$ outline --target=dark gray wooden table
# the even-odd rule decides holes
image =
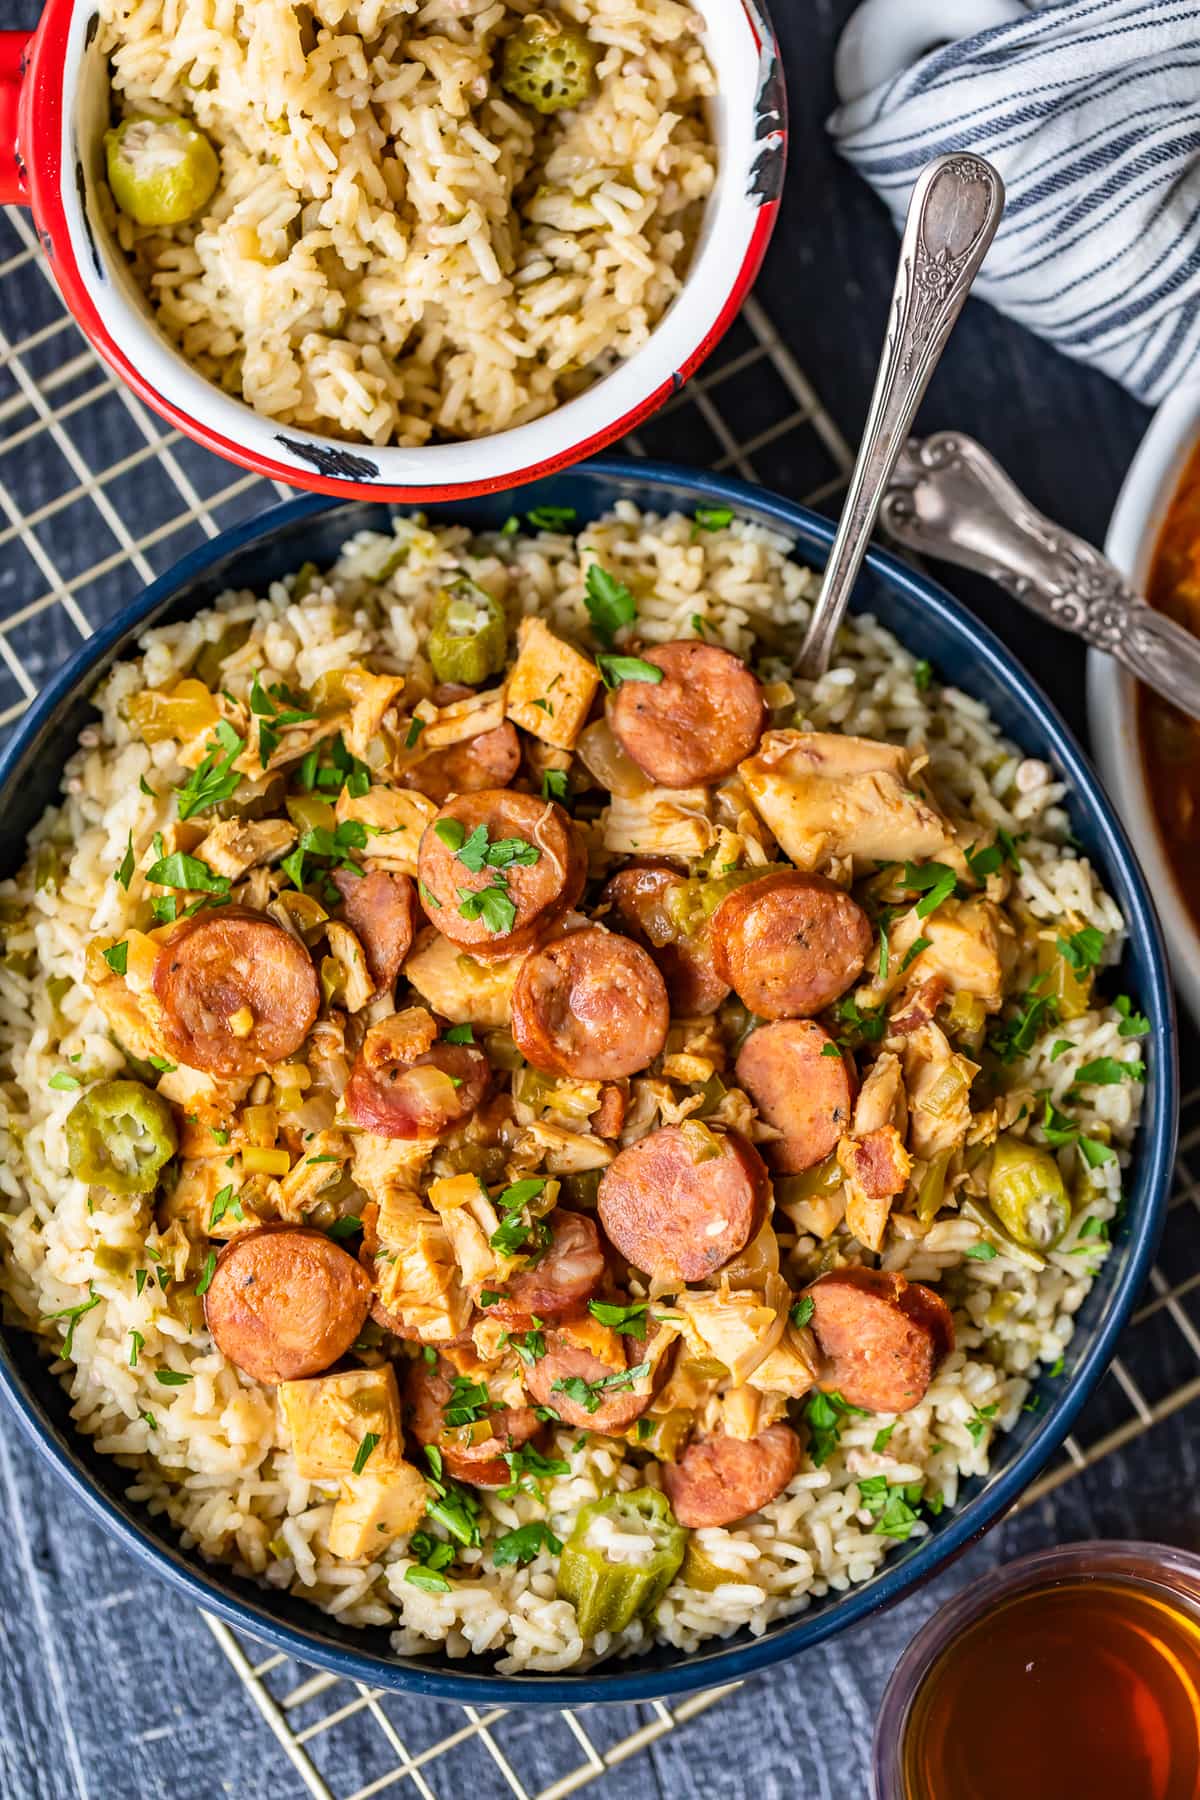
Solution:
[[[0,1797],[4,1800],[216,1800],[291,1800],[305,1788],[196,1613],[112,1544],[63,1493],[8,1420],[0,1420]],[[855,1800],[864,1794],[873,1716],[892,1664],[915,1629],[949,1594],[991,1566],[1038,1545],[1100,1534],[1196,1542],[1196,1401],[1000,1528],[914,1598],[836,1642],[769,1673],[597,1781],[595,1792],[688,1800],[753,1792],[755,1799]],[[854,442],[870,390],[896,247],[890,224],[870,193],[832,155],[822,125],[831,105],[831,47],[852,0],[775,0],[792,93],[792,154],[784,213],[757,295],[844,436]],[[1120,481],[1148,418],[1144,410],[1102,377],[1070,363],[972,301],[933,383],[920,428],[963,427],[991,446],[1043,510],[1099,541]],[[950,575],[949,581],[1039,675],[1077,730],[1085,731],[1082,656],[1073,644],[1037,626],[986,585]],[[4,639],[32,680],[39,683],[80,639],[63,606],[22,613],[46,585],[36,559],[0,561],[0,623],[19,617]],[[22,437],[0,424],[0,478],[28,516],[63,488],[62,451],[48,428]],[[781,432],[752,462],[761,479],[799,497],[834,481],[837,461],[811,429]],[[1176,1330],[1151,1329],[1166,1312],[1147,1317],[1125,1357],[1152,1407],[1198,1373]],[[365,1711],[312,1749],[332,1792],[347,1795],[381,1773],[378,1728]],[[741,442],[770,432],[784,384],[772,365],[758,365],[758,378],[728,382],[719,405]],[[509,1722],[502,1745],[531,1795],[569,1768],[548,1724],[533,1717]],[[63,509],[39,538],[63,575],[101,561],[94,509]],[[180,460],[221,524],[272,497],[261,487],[224,497],[230,477],[207,455],[183,449]],[[0,332],[27,341],[56,310],[47,290],[38,300],[0,279]],[[426,1769],[438,1796],[510,1791],[492,1759]],[[405,1704],[388,1715],[414,1751],[460,1723],[456,1709]],[[90,624],[131,596],[137,579],[128,562],[78,592]],[[1172,1285],[1195,1269],[1193,1207],[1178,1208],[1164,1256]],[[154,503],[146,469],[107,486],[116,511],[140,523]],[[100,408],[91,427],[80,412],[74,440],[100,468],[121,452]],[[702,438],[681,443],[679,420],[654,423],[642,436],[647,451],[703,460]],[[588,1731],[602,1750],[648,1715],[588,1715]],[[156,572],[192,541],[186,531],[165,536],[144,552]],[[0,26],[29,26],[36,16],[31,0],[0,0]],[[9,656],[0,661],[0,714],[21,702]],[[1098,1398],[1092,1438],[1122,1423],[1110,1399]],[[0,408],[15,389],[0,354]],[[23,364],[37,381],[42,349],[35,340]],[[0,240],[0,267],[13,245]]]

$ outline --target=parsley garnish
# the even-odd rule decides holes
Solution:
[[[998,1410],[998,1403],[994,1403],[986,1407],[974,1409],[973,1417],[965,1422],[967,1430],[974,1444],[978,1445],[988,1430]]]
[[[814,1314],[815,1306],[812,1296],[804,1296],[790,1309],[789,1316],[791,1323],[797,1328],[804,1328],[809,1324]]]
[[[44,1316],[47,1322],[65,1318],[69,1324],[59,1352],[61,1359],[66,1360],[71,1357],[75,1329],[79,1319],[99,1305],[102,1297],[95,1293],[94,1284],[89,1282],[89,1299],[72,1307],[65,1308]]]
[[[1121,1061],[1112,1057],[1101,1057],[1082,1065],[1075,1075],[1074,1085],[1113,1085],[1123,1080],[1142,1081],[1145,1075],[1145,1063],[1139,1060]]]
[[[227,1212],[232,1212],[233,1216],[240,1221],[244,1221],[244,1213],[239,1199],[235,1199],[232,1184],[222,1188],[214,1197],[208,1225],[210,1235]]]
[[[570,1465],[561,1459],[544,1457],[534,1446],[528,1445],[503,1454],[510,1473],[510,1482],[496,1491],[501,1499],[512,1499],[521,1491],[540,1498],[539,1482],[549,1477],[570,1473]]]
[[[367,1462],[380,1441],[380,1435],[373,1432],[366,1432],[361,1440],[352,1465],[352,1473],[356,1476],[362,1474]]]
[[[343,1216],[332,1223],[326,1230],[326,1235],[335,1241],[342,1241],[354,1235],[362,1230],[362,1221],[359,1216],[351,1214]],[[336,1158],[326,1159],[336,1161]]]
[[[180,851],[155,861],[146,872],[146,882],[193,892],[223,895],[229,892],[231,885],[229,878],[215,874],[203,861]]]
[[[629,588],[597,562],[593,562],[587,570],[584,601],[595,635],[605,646],[611,646],[617,631],[632,622],[637,616],[637,604]]]
[[[836,1450],[844,1424],[849,1418],[870,1416],[865,1410],[851,1405],[835,1392],[826,1393],[818,1390],[812,1393],[805,1404],[804,1417],[810,1432],[809,1452],[812,1462],[818,1467],[822,1466]]]
[[[943,864],[934,862],[918,865],[906,861],[903,873],[903,885],[907,892],[918,892],[921,896],[916,905],[917,916],[922,919],[928,917],[956,892],[957,880],[954,870]]]
[[[565,802],[568,796],[568,776],[565,770],[549,769],[543,772],[541,783],[541,798],[561,803]]]
[[[699,531],[714,532],[729,526],[735,517],[731,508],[715,508],[697,507],[693,513],[694,525],[692,536],[694,540]]]
[[[474,1043],[473,1029],[470,1023],[465,1023],[452,1026],[444,1034],[444,1041],[451,1044],[462,1045],[469,1045]]]
[[[981,1241],[965,1249],[964,1255],[968,1258],[981,1261],[989,1261],[995,1259],[998,1253],[996,1247],[988,1241]]]
[[[919,692],[927,691],[933,679],[933,672],[931,663],[927,660],[921,659],[915,663],[912,671],[914,684]]]
[[[599,654],[596,659],[604,685],[613,690],[625,681],[639,681],[655,684],[661,683],[664,678],[664,670],[641,658],[611,654]]]
[[[405,1570],[404,1581],[422,1590],[432,1592],[451,1592],[451,1584],[444,1575],[426,1567],[415,1565]]]
[[[516,904],[511,898],[503,881],[498,881],[478,891],[459,889],[459,913],[464,919],[471,921],[481,918],[489,931],[496,935],[506,935],[512,930],[517,914]]]
[[[113,945],[102,952],[103,958],[112,971],[119,976],[124,976],[127,970],[128,950],[127,940]]]
[[[1115,1008],[1121,1019],[1121,1023],[1118,1028],[1118,1033],[1121,1037],[1134,1038],[1146,1035],[1150,1030],[1150,1020],[1144,1015],[1133,1011],[1132,1001],[1128,995],[1117,995],[1114,1002]]]
[[[473,1493],[444,1475],[441,1452],[435,1445],[426,1445],[423,1450],[431,1473],[427,1479],[433,1496],[426,1500],[426,1513],[456,1541],[468,1547],[478,1547],[482,1541],[478,1522],[480,1503]]]
[[[139,791],[147,797],[157,798],[157,793],[148,783],[144,774],[139,776]]]
[[[536,530],[556,531],[573,522],[577,516],[575,508],[546,505],[532,509],[526,515],[529,525]]]
[[[49,1078],[48,1085],[51,1089],[58,1091],[76,1091],[81,1085],[80,1078],[64,1070],[60,1070]]]
[[[123,888],[128,890],[135,865],[131,830],[128,835],[126,850],[121,862],[114,872],[113,879]]]
[[[586,1382],[579,1376],[555,1379],[550,1390],[564,1393],[567,1397],[583,1407],[589,1414],[593,1414],[599,1409],[604,1391],[626,1388],[649,1373],[650,1367],[649,1361],[593,1382]]]
[[[492,1560],[495,1567],[522,1565],[531,1561],[545,1548],[553,1555],[558,1555],[564,1546],[544,1521],[536,1520],[508,1532],[495,1539],[492,1545]]]
[[[137,1367],[139,1355],[144,1346],[145,1341],[143,1335],[135,1329],[130,1331],[130,1351],[128,1361],[130,1368]]]
[[[195,1290],[196,1296],[203,1296],[208,1290],[215,1270],[217,1259],[216,1253],[210,1250],[207,1255],[203,1267],[201,1277],[196,1286]]]
[[[887,1449],[896,1426],[895,1421],[892,1424],[878,1432],[873,1442],[872,1449],[875,1454],[883,1454]]]
[[[245,742],[227,721],[221,719],[216,728],[216,738],[206,745],[206,755],[176,791],[177,808],[180,820],[187,820],[195,814],[209,809],[230,798],[242,782],[242,774],[233,771],[232,765],[245,747]]]
[[[1099,966],[1103,953],[1105,940],[1103,935],[1097,928],[1088,926],[1075,933],[1068,940],[1061,937],[1056,938],[1056,949],[1076,974],[1082,974],[1088,970]]]
[[[633,1336],[640,1341],[645,1339],[647,1324],[647,1303],[620,1305],[590,1300],[588,1310],[600,1323],[613,1329],[619,1333]]]
[[[175,1387],[186,1385],[194,1379],[191,1373],[182,1373],[167,1369],[160,1369],[155,1371],[155,1380],[164,1386]]]
[[[456,1375],[453,1380],[452,1391],[443,1408],[443,1417],[447,1427],[455,1427],[471,1424],[483,1419],[492,1405],[485,1382],[473,1383],[468,1378]]]

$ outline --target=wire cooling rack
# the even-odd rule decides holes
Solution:
[[[65,314],[26,214],[0,210],[0,738],[78,644],[183,553],[289,491],[225,464],[165,425],[113,379]],[[314,1800],[368,1800],[379,1793],[417,1793],[425,1800],[508,1790],[519,1800],[562,1800],[733,1693],[729,1686],[676,1702],[533,1714],[429,1703],[420,1705],[307,1668],[202,1615],[244,1688]],[[625,446],[631,451],[738,473],[827,508],[844,482],[851,454],[811,383],[757,302],[751,300],[707,367]],[[1189,1096],[1169,1220],[1159,1260],[1116,1359],[1055,1466],[1023,1497],[1026,1507],[1200,1395],[1200,1275],[1194,1251],[1200,1168],[1200,1097]]]

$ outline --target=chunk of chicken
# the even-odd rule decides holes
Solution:
[[[330,919],[325,927],[330,957],[336,968],[339,997],[347,1012],[354,1016],[372,999],[376,991],[362,944],[355,932],[341,922]]]
[[[937,976],[942,978],[948,993],[968,992],[977,996],[988,1012],[998,1011],[1003,1002],[1005,981],[1017,954],[1016,932],[995,903],[989,899],[975,898],[963,901],[947,900],[922,923],[922,934],[930,943],[914,960],[906,973],[909,986]]]
[[[353,1179],[379,1207],[386,1208],[393,1204],[404,1205],[419,1202],[419,1185],[421,1173],[435,1146],[431,1140],[386,1139],[369,1132],[357,1132],[353,1138]]]
[[[424,1475],[406,1460],[394,1471],[384,1476],[365,1474],[344,1479],[329,1525],[327,1543],[331,1555],[352,1559],[376,1556],[395,1539],[413,1532],[423,1516],[428,1492]]]
[[[175,1221],[181,1222],[191,1237],[226,1240],[266,1222],[273,1216],[269,1207],[253,1208],[226,1164],[227,1150],[220,1155],[181,1161],[175,1187],[160,1203],[157,1216],[164,1227]],[[220,1209],[215,1206],[217,1196],[227,1190],[229,1204]],[[222,1215],[214,1220],[214,1211]]]
[[[418,716],[427,719],[421,734],[416,758],[407,758],[407,766],[438,749],[444,749],[497,729],[504,723],[507,689],[504,684],[478,692],[469,692],[436,709],[424,702],[417,710]]]
[[[420,933],[404,965],[403,975],[438,1014],[454,1023],[473,1023],[483,1028],[505,1027],[511,1020],[511,996],[523,959],[523,955],[483,964],[464,954],[452,941],[430,927]]]
[[[457,1336],[467,1327],[472,1302],[463,1286],[448,1232],[438,1216],[415,1201],[406,1204],[402,1197],[392,1195],[384,1206],[368,1205],[363,1212],[365,1260],[381,1304],[400,1335],[435,1344]]]
[[[893,1199],[906,1188],[912,1165],[903,1141],[907,1123],[907,1104],[900,1057],[885,1049],[874,1062],[857,1097],[850,1133],[842,1137],[837,1148],[838,1162],[846,1178],[845,1222],[859,1242],[876,1252],[881,1250]]]
[[[368,872],[375,866],[416,878],[418,849],[423,831],[435,814],[436,806],[425,796],[415,791],[390,789],[376,784],[364,794],[352,797],[344,787],[334,808],[337,822],[357,821],[367,828],[369,854],[364,866]]]
[[[753,804],[790,859],[803,870],[817,870],[842,857],[849,857],[858,872],[878,861],[919,860],[932,856],[945,841],[949,828],[938,808],[913,786],[914,773],[924,759],[922,751],[839,734],[780,730],[766,733],[755,756],[739,764],[739,772]]]
[[[442,1222],[461,1273],[464,1285],[476,1296],[484,1286],[499,1290],[505,1286],[515,1266],[513,1259],[500,1254],[492,1248],[490,1240],[499,1229],[500,1219],[486,1189],[475,1175],[465,1174],[433,1181],[429,1191],[429,1200]]]
[[[928,1159],[961,1146],[971,1125],[970,1086],[979,1068],[965,1056],[952,1050],[948,1039],[936,1024],[926,1023],[904,1037],[901,1058],[909,1105],[909,1147],[915,1156]]]
[[[345,1132],[325,1129],[308,1138],[303,1145],[303,1154],[280,1183],[280,1210],[283,1217],[295,1220],[302,1218],[316,1203],[325,1189],[341,1181],[346,1165],[350,1158],[350,1146]]]
[[[612,1144],[589,1132],[579,1132],[543,1119],[535,1119],[526,1126],[516,1148],[517,1157],[532,1151],[538,1164],[555,1175],[578,1173],[607,1167],[615,1158]]]
[[[531,615],[523,619],[518,630],[518,655],[508,680],[507,715],[516,724],[549,746],[572,750],[586,720],[601,677],[595,663],[550,631],[541,618]]]
[[[345,672],[343,681],[351,701],[350,717],[343,730],[344,741],[351,754],[363,761],[368,759],[373,741],[377,738],[385,717],[405,687],[405,677],[400,675],[374,674],[364,668],[356,667]]]
[[[649,857],[662,856],[689,859],[704,854],[713,844],[718,833],[710,818],[711,795],[703,788],[672,790],[654,788],[641,795],[626,798],[613,794],[600,819],[603,849],[615,853]]]
[[[399,1394],[392,1364],[376,1369],[357,1369],[343,1373],[280,1383],[277,1390],[297,1472],[307,1480],[343,1479],[369,1469],[373,1479],[395,1474],[404,1463]],[[368,1433],[376,1439],[356,1471]]]
[[[216,874],[236,881],[253,869],[273,863],[288,852],[297,839],[297,829],[285,819],[250,820],[230,819],[219,821],[208,831],[197,852],[199,858]]]
[[[762,1290],[721,1288],[715,1291],[686,1290],[677,1297],[673,1311],[681,1323],[682,1333],[693,1355],[714,1358],[728,1368],[734,1387],[742,1385],[781,1342],[787,1322],[787,1309],[791,1297],[780,1275],[769,1276]]]

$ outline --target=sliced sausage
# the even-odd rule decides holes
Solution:
[[[662,682],[623,681],[609,701],[609,724],[620,745],[651,780],[667,788],[685,788],[717,781],[757,748],[768,714],[761,685],[739,656],[700,641],[677,641],[645,650],[644,660],[663,670]]]
[[[321,998],[318,976],[306,947],[281,926],[247,909],[230,907],[199,913],[176,924],[161,940],[151,982],[163,1010],[162,1033],[172,1054],[188,1066],[217,1076],[245,1077],[295,1054],[317,1019]]]
[[[841,1135],[849,1129],[855,1082],[850,1067],[827,1033],[817,1024],[806,1019],[772,1022],[749,1033],[734,1065],[738,1084],[749,1094],[763,1120],[783,1133],[783,1139],[763,1146],[768,1163],[779,1173],[798,1173],[816,1165],[833,1152]]]
[[[516,728],[507,720],[500,725],[467,740],[430,753],[404,775],[401,786],[419,791],[440,806],[453,795],[506,787],[519,770],[521,758],[521,746]]]
[[[952,1316],[939,1294],[920,1283],[909,1283],[902,1274],[863,1267],[849,1267],[825,1274],[803,1291],[813,1301],[812,1328],[824,1360],[820,1386],[840,1394],[847,1402],[873,1412],[902,1413],[920,1404],[939,1360],[955,1345]]]
[[[441,1357],[432,1367],[423,1360],[411,1362],[406,1385],[409,1430],[421,1445],[434,1445],[440,1450],[446,1471],[454,1477],[477,1486],[492,1487],[506,1484],[512,1477],[503,1455],[536,1437],[543,1427],[532,1408],[489,1407],[476,1422],[448,1426],[443,1411],[452,1397],[457,1370]]]
[[[637,1394],[622,1379],[645,1359],[645,1342],[618,1333],[587,1318],[574,1323],[567,1321],[545,1335],[546,1353],[522,1371],[527,1392],[541,1406],[551,1408],[564,1424],[613,1436],[627,1429],[649,1407],[654,1393]],[[659,1365],[654,1386],[662,1385],[669,1365],[669,1356]],[[619,1385],[602,1387],[597,1384],[615,1380]],[[577,1384],[582,1383],[590,1390],[585,1396]]]
[[[679,1525],[692,1529],[726,1526],[752,1515],[778,1496],[799,1471],[802,1449],[796,1431],[778,1422],[747,1442],[722,1434],[693,1441],[677,1464],[664,1464],[661,1469],[662,1482]]]
[[[811,1017],[830,1005],[859,977],[874,940],[868,917],[850,895],[823,876],[784,869],[733,890],[717,908],[711,924],[714,966],[752,1013],[769,1020]]]
[[[284,1224],[271,1224],[238,1234],[221,1250],[204,1299],[205,1320],[213,1339],[226,1358],[256,1380],[268,1385],[318,1375],[347,1353],[359,1335],[367,1317],[372,1291],[370,1280],[355,1258],[319,1230]]]
[[[622,1087],[614,1084],[605,1084],[601,1091],[599,1107],[589,1116],[589,1123],[594,1134],[605,1139],[614,1139],[619,1137],[624,1125],[628,1110],[628,1094]]]
[[[729,984],[717,974],[709,934],[681,934],[669,911],[668,898],[672,890],[683,886],[684,875],[663,862],[628,865],[609,880],[601,898],[615,910],[629,934],[649,947],[666,983],[673,1014],[692,1018],[714,1012],[729,991]]]
[[[701,1133],[685,1125],[664,1127],[620,1152],[600,1179],[597,1209],[606,1235],[633,1267],[667,1282],[698,1282],[713,1274],[746,1246],[763,1224],[770,1192],[768,1172],[754,1147],[736,1131],[718,1127],[703,1128]]]
[[[496,1318],[513,1328],[525,1328],[535,1318],[554,1321],[580,1313],[604,1280],[606,1264],[596,1226],[588,1216],[557,1208],[548,1218],[551,1240],[534,1265],[518,1272],[506,1284],[501,1298],[486,1309],[488,1318]]]
[[[522,964],[512,994],[512,1035],[523,1057],[539,1070],[591,1080],[613,1081],[644,1069],[664,1048],[670,1021],[670,1008],[664,981],[648,953],[630,939],[591,925],[569,933],[530,953]]]
[[[422,835],[418,858],[421,897],[430,920],[440,933],[485,962],[511,956],[532,946],[579,899],[586,877],[586,852],[582,838],[561,806],[539,797],[506,789],[490,789],[459,796],[444,806]],[[482,849],[485,839],[494,863],[472,868],[478,857],[472,849],[465,863],[458,853],[469,843]],[[482,907],[472,897],[486,890],[499,891],[499,901]],[[534,861],[508,861],[512,853],[526,857],[535,852]]]
[[[371,977],[378,992],[391,990],[413,940],[417,917],[415,887],[409,876],[390,871],[374,870],[364,875],[340,869],[331,876],[343,900],[342,917],[361,942]]]
[[[441,1043],[412,1060],[377,1064],[364,1047],[353,1069],[343,1097],[350,1122],[379,1136],[396,1139],[434,1139],[467,1121],[489,1092],[492,1071],[484,1054],[476,1046]]]

